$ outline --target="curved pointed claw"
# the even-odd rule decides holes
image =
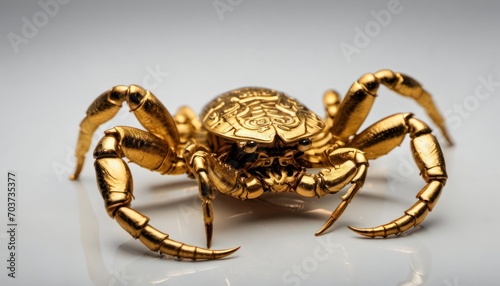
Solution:
[[[397,235],[401,233],[414,226],[413,224],[410,224],[409,227],[401,227],[394,221],[392,222],[375,227],[369,228],[360,228],[349,226],[348,227],[348,228],[357,233],[363,236],[374,238],[375,237],[384,237],[384,238],[392,234]],[[404,216],[399,219],[403,218],[407,218]]]
[[[170,239],[168,235],[157,230],[149,225],[147,225],[140,230],[140,234],[133,235],[134,237],[138,236],[139,240],[152,251],[158,251],[161,253],[180,258],[186,258],[194,260],[210,260],[222,258],[232,254],[240,248],[238,247],[221,250],[212,250],[200,247],[190,245],[174,240]]]
[[[342,201],[336,209],[332,214],[330,218],[327,220],[320,230],[315,233],[315,236],[318,236],[324,233],[327,229],[331,227],[340,216],[346,208],[348,204],[348,201]]]
[[[421,223],[425,218],[430,210],[427,201],[419,200],[410,208],[406,211],[404,215],[395,220],[394,220],[389,223],[381,225],[376,227],[368,228],[358,228],[349,226],[350,229],[359,234],[368,237],[386,237],[390,235],[397,235]]]
[[[239,246],[234,248],[222,250],[212,250],[204,248],[189,245],[170,239],[166,239],[161,242],[159,249],[160,252],[166,254],[180,258],[186,258],[194,260],[210,260],[219,259],[230,255],[235,252],[240,248]]]
[[[322,234],[335,223],[345,210],[350,202],[360,189],[363,185],[365,179],[367,168],[364,157],[361,153],[357,153],[360,158],[356,158],[358,164],[360,164],[356,173],[356,174],[352,180],[352,184],[344,196],[341,197],[342,201],[332,213],[331,216],[325,223],[319,231],[315,233],[315,236],[318,236]]]
[[[126,207],[122,207],[115,211],[114,217],[120,226],[123,228],[133,237],[140,240],[146,247],[153,251],[162,253],[179,258],[186,258],[194,260],[211,260],[225,257],[233,253],[239,249],[239,247],[222,250],[212,250],[205,248],[189,245],[169,238],[169,235],[158,230],[148,224],[149,218],[130,208]]]
[[[331,217],[322,227],[322,228],[315,233],[315,236],[319,236],[323,234],[327,229],[331,227],[336,220],[337,219],[335,219]]]
[[[196,254],[196,258],[193,259],[206,259],[208,260],[219,259],[230,255],[237,251],[240,247],[240,246],[234,248],[222,250],[212,250],[200,248],[197,248]]]
[[[380,225],[379,227],[371,228],[360,228],[349,226],[347,227],[360,235],[373,238],[374,237],[379,236],[383,236],[384,232],[385,234],[383,227],[382,230],[382,235],[380,235]]]

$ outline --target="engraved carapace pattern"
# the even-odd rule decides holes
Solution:
[[[324,121],[314,113],[294,99],[281,92],[270,89],[254,87],[248,87],[230,91],[219,96],[209,103],[203,110],[201,114],[203,125],[209,131],[226,138],[234,140],[252,140],[261,143],[272,143],[277,135],[286,143],[306,137],[312,137],[322,131],[325,126]]]

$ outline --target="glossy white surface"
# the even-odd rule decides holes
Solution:
[[[10,42],[9,32],[22,36],[24,21],[42,21],[44,8],[36,2],[1,1],[0,6],[2,109],[0,116],[2,136],[0,142],[2,183],[0,195],[0,285],[406,285],[497,285],[500,256],[498,214],[500,168],[498,162],[500,75],[499,3],[493,2],[479,4],[457,1],[427,2],[402,0],[383,26],[348,59],[341,51],[342,42],[355,46],[356,32],[376,20],[373,15],[387,9],[395,1],[371,1],[365,5],[351,3],[222,1],[196,3],[76,2],[57,5],[58,10],[41,25],[17,47]],[[367,227],[384,223],[397,217],[415,201],[414,196],[424,184],[410,158],[408,139],[389,156],[371,163],[367,183],[331,231],[320,237],[313,236],[339,202],[338,194],[319,199],[304,199],[294,195],[270,196],[243,202],[221,195],[214,201],[215,225],[213,248],[218,249],[240,245],[241,249],[228,259],[205,262],[178,261],[168,257],[160,257],[129,237],[105,212],[95,182],[90,157],[78,182],[67,180],[74,164],[72,156],[79,123],[91,101],[103,91],[117,84],[138,83],[150,88],[172,112],[185,103],[198,110],[215,95],[236,87],[254,85],[276,88],[294,96],[322,115],[321,97],[324,90],[334,88],[344,94],[352,82],[364,73],[389,68],[415,76],[433,94],[439,107],[446,115],[456,147],[444,149],[450,178],[436,207],[420,227],[398,238],[384,239],[364,239],[347,229],[348,225]],[[183,177],[166,177],[132,166],[136,199],[132,206],[150,217],[154,226],[170,234],[173,239],[201,246],[206,245],[195,182]],[[18,173],[17,219],[18,223],[16,279],[7,277],[6,261],[8,254],[6,176],[8,169]],[[395,112],[412,111],[420,118],[429,121],[418,105],[382,89],[368,120],[368,124]],[[124,107],[122,112],[98,132],[115,125],[138,125]],[[227,3],[231,9],[221,14],[216,11],[216,3]]]

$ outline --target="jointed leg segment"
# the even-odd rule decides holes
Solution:
[[[448,143],[452,146],[452,141],[444,124],[444,120],[434,104],[430,95],[417,81],[406,75],[387,70],[382,70],[373,74],[366,74],[353,84],[345,98],[334,112],[327,112],[327,122],[333,122],[328,126],[331,134],[329,144],[333,144],[334,148],[341,146],[361,150],[369,161],[386,154],[401,143],[408,133],[411,138],[411,145],[414,157],[424,179],[427,183],[417,196],[418,200],[416,204],[407,210],[403,216],[387,224],[368,229],[350,228],[360,234],[371,237],[398,234],[420,223],[434,206],[438,199],[447,177],[443,155],[436,138],[431,134],[431,130],[426,124],[409,114],[399,114],[388,117],[374,124],[359,134],[355,135],[367,116],[374,102],[378,89],[381,84],[403,96],[413,98],[420,106],[424,108],[434,123],[438,126]],[[326,146],[323,142],[318,140],[314,150],[306,155],[318,159],[317,152]],[[348,202],[343,196],[343,201],[329,220],[334,220],[336,211],[342,212]],[[350,198],[357,192],[359,184],[353,184],[346,195],[353,194]]]
[[[352,148],[341,148],[331,151],[327,149],[324,153],[323,164],[331,167],[328,169],[323,169],[317,174],[306,174],[301,178],[296,190],[298,194],[308,197],[321,197],[327,194],[339,192],[345,186],[350,183],[352,184],[346,193],[341,198],[341,203],[333,212],[328,220],[316,234],[319,235],[323,233],[332,226],[335,221],[339,218],[354,197],[364,184],[368,163],[363,153],[356,149]]]
[[[442,152],[436,139],[431,133],[431,129],[423,122],[415,118],[410,114],[397,114],[392,116],[385,118],[369,127],[350,141],[349,146],[365,151],[367,159],[373,159],[386,154],[399,145],[404,138],[406,134],[410,134],[413,156],[423,178],[427,183],[417,196],[418,200],[413,206],[406,210],[404,215],[397,219],[391,222],[377,227],[364,229],[351,227],[351,229],[360,234],[371,237],[380,236],[384,237],[393,234],[399,234],[421,223],[427,215],[434,207],[438,200],[442,189],[447,179],[445,164]]]
[[[117,127],[107,130],[104,137],[98,144],[94,152],[97,181],[108,213],[113,218],[132,236],[141,240],[149,249],[181,258],[200,259],[218,259],[234,253],[238,248],[223,250],[211,250],[188,245],[170,239],[168,235],[157,230],[147,223],[150,219],[129,207],[133,197],[133,187],[132,176],[126,163],[122,158],[127,157],[130,161],[150,170],[166,174],[186,174],[187,167],[183,158],[177,154],[177,148],[179,144],[185,144],[189,136],[200,128],[198,121],[192,120],[192,112],[185,108],[180,110],[175,119],[154,95],[138,86],[117,86],[99,96],[92,104],[87,111],[87,115],[80,125],[80,133],[76,150],[77,162],[77,167],[72,179],[76,179],[81,171],[85,154],[89,149],[93,134],[99,125],[109,120],[116,114],[125,100],[130,108],[146,131],[130,127]],[[204,203],[204,210],[211,210],[210,204]],[[209,212],[205,212],[205,218],[209,220],[212,216]],[[177,123],[181,129],[181,135],[177,128]]]
[[[416,80],[406,75],[388,70],[382,70],[372,74],[366,74],[353,84],[339,107],[339,112],[335,115],[331,132],[334,138],[342,142],[347,142],[352,135],[356,134],[359,128],[367,116],[374,102],[380,83],[401,95],[412,98],[422,107],[424,108],[434,123],[438,126],[448,143],[452,146],[452,141],[445,126],[443,118],[439,112],[430,95]]]
[[[116,127],[106,134],[97,147],[94,156],[96,158],[95,165],[98,185],[105,203],[106,210],[111,217],[116,219],[119,224],[132,236],[141,240],[149,249],[181,258],[200,259],[218,259],[234,253],[238,248],[223,250],[211,250],[184,244],[170,239],[168,235],[157,230],[147,223],[150,219],[129,207],[133,196],[133,188],[132,177],[127,164],[123,161],[122,157],[126,156],[130,161],[142,166],[152,169],[153,165],[158,165],[157,171],[170,168],[162,160],[162,147],[157,145],[161,140],[146,132],[128,127]],[[148,144],[150,148],[144,149]],[[157,162],[151,166],[152,162]]]
[[[214,220],[211,201],[215,198],[215,193],[219,191],[237,198],[244,199],[251,199],[260,196],[264,191],[261,182],[252,176],[246,177],[239,172],[224,164],[196,144],[188,146],[184,155],[187,164],[196,179],[198,183],[199,194],[202,204],[207,242],[207,246],[210,248],[213,230],[213,220]]]
[[[179,134],[174,120],[167,109],[163,105],[153,94],[139,86],[135,85],[125,86],[116,86],[100,95],[90,106],[87,111],[87,115],[80,124],[80,131],[76,150],[77,166],[75,172],[71,177],[72,180],[78,178],[83,166],[85,155],[89,150],[93,134],[100,125],[108,121],[116,115],[124,102],[126,102],[141,124],[151,133],[165,141],[169,147],[175,149],[179,143]],[[183,173],[181,169],[176,171]]]

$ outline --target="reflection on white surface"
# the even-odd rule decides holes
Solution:
[[[202,281],[209,275],[211,285],[236,285],[269,276],[268,267],[276,261],[275,257],[288,256],[289,260],[280,259],[282,272],[280,276],[266,278],[261,280],[274,283],[278,282],[288,285],[300,285],[305,282],[314,284],[317,279],[329,279],[337,285],[353,285],[364,284],[356,276],[363,264],[351,258],[359,254],[352,241],[377,244],[378,240],[384,242],[376,247],[377,263],[385,263],[389,274],[394,266],[385,256],[394,257],[391,252],[407,258],[399,259],[397,263],[406,264],[407,278],[396,272],[393,274],[400,279],[399,285],[423,285],[432,264],[431,255],[427,247],[413,232],[421,233],[427,231],[421,226],[395,239],[370,239],[350,237],[351,242],[341,243],[335,240],[340,227],[334,227],[334,231],[316,238],[308,239],[310,245],[305,245],[306,241],[301,241],[304,235],[293,236],[296,229],[292,231],[281,229],[282,218],[290,216],[311,221],[315,226],[319,227],[323,219],[328,218],[331,212],[323,207],[337,200],[329,200],[323,203],[316,199],[304,199],[295,195],[267,196],[252,201],[240,202],[232,198],[221,195],[216,199],[223,202],[217,209],[216,222],[220,224],[241,225],[242,229],[247,224],[260,224],[264,219],[269,226],[259,232],[258,239],[254,238],[239,241],[243,246],[257,248],[256,252],[250,255],[246,252],[218,261],[200,261],[180,260],[150,251],[138,241],[131,238],[120,244],[107,246],[114,249],[110,264],[104,262],[104,252],[102,248],[101,234],[99,230],[99,220],[109,220],[108,216],[98,218],[88,196],[96,196],[97,192],[88,192],[82,183],[75,183],[78,194],[82,246],[85,253],[88,274],[95,285],[165,285],[182,281],[183,284]],[[148,208],[147,202],[142,202],[140,209],[150,214],[163,216],[180,208],[166,209],[157,206],[187,204],[192,201],[198,202],[195,188],[188,182],[178,182],[149,188],[151,193],[167,192],[174,197],[173,203],[154,201],[149,202],[153,205]],[[176,219],[182,236],[183,228],[200,227],[195,221],[186,224],[186,217],[179,215]],[[224,235],[237,237],[235,228],[224,233]],[[263,243],[273,243],[273,248],[255,247]],[[216,232],[215,239],[223,234]],[[253,271],[244,272],[249,266]],[[186,230],[184,235],[189,235],[190,231]],[[198,207],[199,216],[201,222],[201,213]],[[129,236],[123,230],[123,236]],[[121,230],[117,224],[117,231]]]
[[[426,229],[422,226],[418,226],[413,230],[411,230],[407,233],[402,234],[402,236],[406,236],[410,238],[406,243],[397,244],[397,240],[393,245],[388,247],[387,250],[398,252],[407,255],[409,259],[409,271],[407,280],[397,285],[423,285],[430,270],[432,265],[431,253],[425,244],[419,240],[416,236],[412,236],[411,234],[414,230],[418,230],[420,232]]]

